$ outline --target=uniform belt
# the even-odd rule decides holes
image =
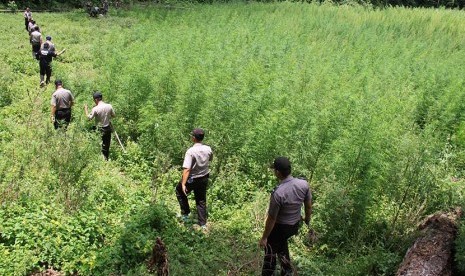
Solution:
[[[209,176],[209,174],[202,176],[193,178],[193,180],[199,180],[204,178],[208,178]]]

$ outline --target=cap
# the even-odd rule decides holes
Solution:
[[[55,80],[55,86],[62,85],[62,81],[60,79],[56,79],[58,80]]]
[[[50,41],[52,38],[51,36],[46,36],[46,40]]]
[[[97,91],[93,93],[93,99],[102,99],[103,97],[102,93],[98,91]]]
[[[291,164],[288,158],[286,157],[277,157],[274,161],[270,168],[274,169],[280,172],[290,172],[291,168]]]
[[[190,135],[194,137],[198,140],[203,140],[205,133],[203,129],[199,128],[195,128],[195,130],[194,128],[190,134]]]

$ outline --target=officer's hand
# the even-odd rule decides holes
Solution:
[[[187,189],[185,184],[182,184],[182,190],[187,197]]]

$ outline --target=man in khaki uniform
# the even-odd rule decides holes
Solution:
[[[33,58],[36,58],[36,55],[39,51],[42,44],[42,36],[40,32],[39,31],[39,27],[37,26],[35,26],[33,31],[31,32],[30,37],[30,42],[32,46],[32,54]]]
[[[115,113],[111,104],[106,104],[108,103],[103,102],[103,96],[101,92],[98,91],[93,94],[94,103],[96,104],[92,109],[90,113],[88,111],[88,106],[84,105],[86,117],[90,120],[95,118],[98,125],[98,129],[101,131],[102,137],[102,153],[107,161],[109,157],[109,151],[111,140],[112,127],[111,122],[111,118],[115,117]]]
[[[63,84],[61,80],[55,80],[56,91],[52,94],[51,101],[51,120],[54,125],[55,129],[64,126],[65,130],[69,124],[71,120],[71,108],[74,104],[74,97],[69,90],[63,88]]]
[[[25,23],[25,28],[27,32],[28,30],[28,25],[30,20],[32,20],[32,14],[29,7],[27,7],[25,11],[23,17],[24,15]]]
[[[184,157],[182,177],[176,188],[176,194],[181,210],[182,220],[187,221],[190,210],[187,195],[192,191],[194,191],[199,225],[202,229],[206,229],[207,215],[206,194],[209,176],[209,164],[213,157],[212,149],[208,146],[202,143],[205,134],[203,130],[198,127],[191,132],[191,138],[194,145],[188,149]]]

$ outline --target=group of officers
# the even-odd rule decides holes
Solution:
[[[93,93],[93,100],[95,105],[89,113],[87,103],[84,107],[86,117],[90,120],[95,119],[98,129],[101,133],[102,143],[102,153],[105,159],[108,160],[110,151],[109,151],[111,140],[112,127],[111,118],[115,117],[115,113],[112,105],[104,102],[102,93],[98,91]],[[63,128],[66,129],[71,121],[72,117],[72,108],[75,102],[74,97],[70,90],[64,88],[62,80],[56,80],[55,85],[56,89],[51,98],[51,113],[50,117],[55,129]]]
[[[294,275],[294,270],[290,260],[288,245],[288,239],[297,233],[302,221],[309,226],[312,209],[312,194],[308,183],[305,179],[295,178],[291,175],[291,161],[286,157],[277,157],[270,167],[278,181],[278,184],[271,194],[269,204],[265,228],[259,241],[259,246],[263,248],[265,252],[261,275],[273,275],[278,259],[281,266],[281,275]],[[181,219],[186,222],[189,218],[190,210],[187,195],[193,190],[196,205],[198,224],[202,230],[207,230],[207,216],[206,193],[210,171],[209,164],[213,157],[212,149],[203,143],[205,133],[203,129],[195,128],[190,134],[193,145],[186,152],[184,158],[181,179],[176,187],[176,195],[181,211]],[[302,206],[304,206],[304,216],[300,215]]]
[[[41,32],[39,27],[36,22],[32,17],[32,12],[27,7],[24,13],[25,27],[29,34],[29,40],[32,47],[32,58],[39,60],[40,76],[40,86],[42,87],[50,82],[50,78],[52,73],[52,69],[51,65],[53,58],[58,56],[62,53],[56,53],[55,45],[53,44],[51,36],[47,35],[45,41],[43,41]]]
[[[273,275],[278,259],[281,266],[281,275],[293,275],[293,268],[290,261],[288,245],[288,239],[297,233],[302,221],[309,226],[312,209],[312,194],[308,183],[305,179],[295,178],[291,175],[291,163],[287,157],[277,157],[270,167],[279,183],[271,193],[265,227],[258,245],[263,248],[265,252],[262,270],[262,275]],[[176,187],[176,195],[181,211],[181,217],[183,221],[189,221],[190,209],[187,195],[193,191],[196,205],[198,224],[202,230],[207,231],[207,216],[208,218],[206,195],[210,171],[209,165],[213,157],[212,148],[202,143],[206,132],[200,128],[194,128],[190,134],[193,145],[186,151],[183,162],[181,179]],[[30,33],[30,38],[34,57],[39,59],[41,80],[41,86],[45,85],[43,76],[46,75],[45,84],[50,82],[51,69],[50,65],[52,58],[57,56],[50,36],[46,36],[46,40],[43,44],[39,28],[33,21],[31,11],[27,8],[24,14],[26,28]],[[89,114],[87,105],[84,106],[85,115],[90,120],[95,119],[102,136],[102,155],[108,161],[112,130],[111,119],[116,116],[112,105],[104,102],[102,93],[97,91],[92,95],[95,105]],[[55,80],[56,89],[51,98],[51,119],[55,129],[62,127],[66,129],[71,120],[72,110],[75,100],[70,90],[64,88],[61,80]],[[302,206],[304,206],[304,216],[300,215]]]
[[[55,46],[52,42],[51,36],[46,36],[46,41],[43,42],[40,29],[36,22],[32,17],[32,13],[29,7],[24,12],[25,27],[29,34],[30,42],[32,46],[32,57],[39,60],[40,74],[40,86],[42,87],[50,82],[52,70],[51,65],[52,59],[61,54],[56,52]],[[115,113],[112,106],[104,102],[102,93],[97,91],[92,95],[95,105],[89,114],[87,105],[83,106],[86,116],[90,120],[96,118],[97,126],[101,133],[102,137],[102,153],[105,159],[108,160],[112,129],[111,120],[115,115]],[[51,121],[56,129],[62,128],[66,129],[71,121],[72,115],[72,108],[75,102],[74,97],[70,90],[64,88],[62,80],[55,80],[55,87],[56,89],[51,98]]]

